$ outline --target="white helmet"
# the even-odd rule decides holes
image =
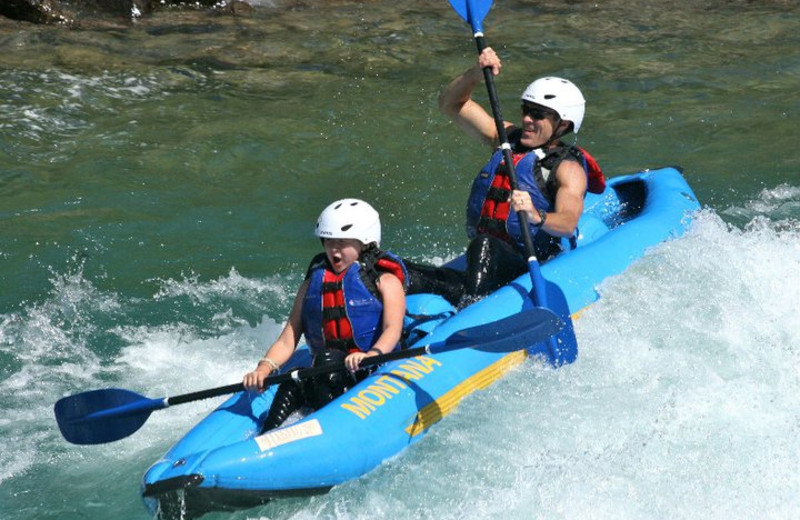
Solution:
[[[520,99],[547,107],[557,112],[562,120],[573,122],[573,131],[577,134],[581,125],[585,111],[585,100],[580,90],[571,81],[556,77],[544,77],[537,80],[527,86]]]
[[[348,198],[339,200],[326,207],[320,215],[316,224],[315,235],[323,239],[328,238],[337,238],[357,239],[366,245],[374,242],[379,246],[381,238],[381,226],[378,212],[369,204],[359,199]]]

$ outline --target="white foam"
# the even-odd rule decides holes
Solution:
[[[329,518],[365,519],[378,514],[448,519],[475,517],[693,518],[701,511],[704,518],[790,518],[800,507],[799,451],[800,337],[796,317],[800,309],[800,230],[780,212],[798,196],[789,188],[779,204],[770,202],[773,191],[763,193],[758,211],[745,208],[751,219],[741,228],[731,227],[710,209],[700,213],[686,237],[656,247],[630,269],[599,287],[602,298],[576,322],[580,353],[577,363],[555,370],[528,362],[485,391],[472,396],[430,432],[423,441],[363,478],[336,488],[324,497],[283,501],[248,513],[248,517]],[[90,458],[79,448],[66,446],[53,429],[52,404],[61,394],[114,384],[158,397],[237,382],[280,331],[281,312],[250,326],[229,310],[214,312],[216,332],[182,322],[118,326],[112,331],[124,346],[110,357],[90,344],[95,313],[122,314],[139,303],[102,293],[76,273],[54,278],[54,293],[47,303],[0,319],[0,349],[13,355],[21,368],[0,384],[6,406],[0,413],[0,433],[5,444],[16,447],[0,454],[0,482],[41,463],[57,474],[69,465],[89,472],[112,461],[134,473],[143,469],[215,405],[211,402],[193,403],[152,415],[142,431],[118,443],[94,447]],[[232,272],[208,283],[195,277],[164,282],[150,303],[160,305],[188,299],[197,309],[227,301],[291,301],[293,285],[279,279],[253,280]]]
[[[659,246],[622,275],[607,281],[600,289],[603,298],[576,323],[581,355],[575,364],[554,371],[529,362],[487,390],[474,395],[434,428],[424,440],[363,479],[339,487],[288,515],[293,519],[327,518],[368,519],[377,511],[400,517],[459,518],[697,518],[791,518],[800,507],[799,450],[800,339],[795,317],[800,309],[800,234],[775,223],[752,223],[744,231],[727,226],[713,211],[703,211],[687,237]]]
[[[81,455],[78,449],[64,451],[65,443],[56,430],[52,406],[59,397],[83,391],[111,387],[126,388],[154,398],[235,383],[252,367],[279,333],[282,325],[265,314],[255,327],[229,313],[216,319],[225,322],[224,331],[212,337],[185,323],[117,326],[108,331],[98,329],[95,318],[134,310],[143,302],[122,300],[116,295],[101,292],[83,277],[82,268],[52,277],[53,288],[49,299],[22,312],[0,317],[0,352],[11,354],[20,368],[0,382],[4,405],[0,414],[0,432],[4,445],[14,446],[14,450],[0,450],[0,482],[19,474],[42,461],[39,454],[51,452],[64,463]],[[112,444],[94,447],[100,460],[110,455],[128,463],[137,462],[141,450],[164,449],[177,440],[176,432],[183,432],[218,404],[219,400],[183,405],[184,412],[168,410],[153,415],[145,426],[147,433]],[[245,280],[233,271],[230,277],[209,282],[188,281],[174,284],[175,294],[190,294],[202,301],[222,295],[231,298],[248,297],[252,291],[280,291],[280,283],[273,280]],[[117,353],[93,342],[110,332],[126,345]],[[154,301],[167,297],[167,291],[161,290]]]

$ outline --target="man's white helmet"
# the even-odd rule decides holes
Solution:
[[[315,235],[323,239],[328,238],[339,239],[343,238],[360,240],[365,245],[375,242],[379,246],[381,238],[381,226],[378,212],[369,204],[359,199],[348,198],[339,200],[331,204],[322,211],[316,224]]]
[[[585,100],[580,90],[571,81],[556,77],[545,77],[536,80],[528,86],[522,94],[522,100],[538,104],[549,108],[557,112],[563,120],[573,122],[573,131],[577,133],[581,125],[585,111]]]

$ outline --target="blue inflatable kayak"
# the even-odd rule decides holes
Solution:
[[[234,395],[193,428],[144,474],[142,495],[150,512],[164,518],[193,518],[212,511],[251,507],[279,497],[324,493],[335,485],[360,477],[419,440],[468,395],[493,383],[530,355],[540,356],[556,365],[572,362],[578,354],[574,342],[565,342],[557,350],[547,343],[510,353],[463,349],[390,362],[324,408],[281,428],[259,435],[260,426],[274,396],[275,386],[258,396],[241,392]],[[605,193],[587,195],[579,229],[578,248],[561,254],[541,267],[547,283],[548,299],[573,316],[598,298],[596,287],[607,277],[621,273],[651,246],[682,235],[699,203],[678,169],[668,168],[609,179]],[[437,295],[408,296],[408,333],[416,345],[446,340],[455,332],[518,314],[531,307],[531,278],[527,274],[458,313]],[[308,364],[308,351],[301,346],[292,363]],[[452,262],[456,268],[464,258]]]

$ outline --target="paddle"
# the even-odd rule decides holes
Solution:
[[[517,190],[519,186],[507,133],[498,98],[493,75],[490,67],[485,67],[483,71],[485,81],[507,171],[512,189]],[[528,223],[528,214],[520,210],[517,214],[519,219],[525,251],[528,256],[528,266],[533,288],[533,303],[538,307],[548,307],[547,288],[546,282],[542,275],[539,263],[535,253]],[[482,23],[492,6],[492,0],[448,0],[453,8],[472,28],[479,54],[487,47],[483,37]],[[569,328],[565,341],[571,344],[575,344],[575,340],[568,309],[566,307],[561,317],[568,321]],[[549,338],[551,354],[558,360],[558,348],[555,338]]]
[[[242,382],[229,385],[166,398],[151,399],[128,390],[113,388],[89,391],[62,398],[55,405],[54,410],[59,429],[66,440],[75,444],[99,444],[119,440],[136,432],[146,422],[151,412],[171,406],[233,393],[245,390]],[[361,362],[361,369],[395,360],[468,348],[483,351],[500,353],[517,351],[544,341],[561,330],[565,324],[549,309],[536,308],[499,320],[456,332],[441,342],[366,358]],[[268,386],[294,379],[298,380],[345,369],[342,362],[318,367],[298,369],[268,377],[264,384]]]

